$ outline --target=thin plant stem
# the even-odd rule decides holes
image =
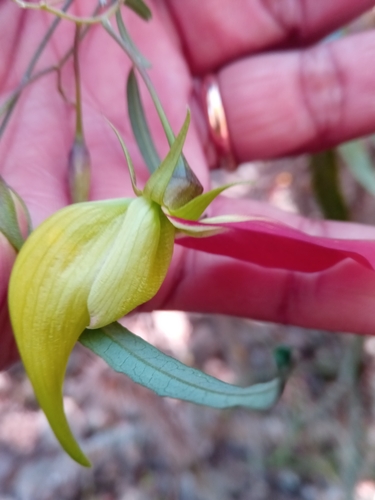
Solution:
[[[51,71],[57,71],[57,76],[58,82],[57,84],[58,90],[61,95],[65,101],[70,103],[69,99],[66,96],[64,92],[61,80],[61,70],[64,65],[74,53],[74,46],[69,49],[61,59],[57,65],[48,69]],[[92,25],[85,25],[83,28],[80,24],[80,30],[79,41],[83,40],[91,26]],[[101,7],[101,3],[100,0],[97,5],[92,14],[94,17],[98,13]]]
[[[80,75],[79,54],[79,47],[80,37],[81,25],[77,25],[76,28],[74,40],[74,49],[73,54],[75,83],[76,97],[75,107],[76,109],[76,140],[83,141],[83,132],[82,111],[82,107]]]
[[[61,21],[61,18],[57,17],[52,23],[41,42],[37,49],[28,66],[25,73],[23,79],[29,79],[31,75],[40,56],[57,27]],[[70,6],[74,0],[67,0],[63,6],[61,11],[66,11]]]
[[[90,155],[85,142],[83,127],[82,110],[81,81],[79,59],[79,49],[81,30],[81,24],[76,25],[73,49],[73,64],[75,84],[75,104],[76,120],[75,135],[72,148],[69,153],[68,174],[69,187],[72,203],[87,201],[89,197],[90,185]]]
[[[123,39],[127,37],[120,37],[114,30],[108,19],[102,22],[102,25],[111,37],[123,48],[142,78],[151,96],[167,137],[168,142],[170,146],[173,144],[175,137],[155,89],[147,72],[141,63],[138,56],[131,45]],[[127,35],[126,29],[122,20],[121,14],[118,10],[116,17],[120,28],[123,33]]]
[[[30,61],[22,78],[20,85],[5,103],[1,110],[1,115],[4,111],[6,113],[0,126],[0,138],[1,138],[10,118],[23,89],[30,79],[33,71],[42,53],[60,22],[62,18],[56,18],[51,24]],[[66,0],[62,8],[62,11],[67,10],[74,0]]]
[[[118,0],[106,10],[103,14],[96,16],[84,17],[76,16],[71,14],[67,14],[63,9],[57,9],[51,6],[44,0],[38,3],[32,3],[26,2],[22,0],[13,0],[19,7],[24,9],[39,10],[46,11],[59,17],[57,18],[68,20],[76,23],[89,25],[96,24],[102,22],[112,15],[122,6],[123,0]]]
[[[39,58],[46,44],[51,37],[57,26],[62,19],[57,17],[51,25],[29,64],[22,78],[21,82],[0,108],[0,116],[4,113],[6,113],[0,126],[0,139],[13,112],[14,107],[18,100],[22,92],[26,87],[40,78],[52,72],[56,71],[58,75],[58,88],[60,93],[66,101],[68,101],[62,89],[61,82],[61,69],[73,54],[74,51],[72,47],[66,52],[57,65],[52,66],[43,69],[32,75],[32,73]],[[86,35],[91,25],[85,25],[80,31],[80,40],[82,40]],[[102,6],[99,1],[98,4],[91,15],[96,16]],[[73,0],[68,0],[62,8],[62,10],[69,8]]]

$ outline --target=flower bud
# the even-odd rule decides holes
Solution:
[[[76,137],[74,141],[73,146],[69,154],[68,173],[69,190],[71,199],[73,203],[88,201],[89,197],[90,183],[90,178],[91,174],[90,169],[90,157],[88,149],[83,139]]]

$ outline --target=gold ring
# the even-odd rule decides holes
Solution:
[[[216,151],[218,159],[219,167],[229,170],[234,170],[237,166],[234,155],[232,151],[227,122],[218,83],[216,78],[213,74],[205,77],[202,84],[203,100],[204,109],[206,110],[206,117],[208,125],[210,137]]]

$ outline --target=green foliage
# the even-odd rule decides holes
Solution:
[[[137,81],[134,70],[132,69],[129,74],[127,82],[127,94],[128,112],[133,132],[140,151],[151,174],[156,170],[161,161],[155,147],[145,116]]]
[[[104,359],[115,371],[125,374],[138,383],[152,390],[160,396],[167,396],[217,408],[226,408],[236,406],[242,406],[257,410],[265,410],[272,406],[278,399],[282,391],[284,380],[284,374],[267,382],[257,384],[247,387],[240,387],[228,384],[188,366],[168,356],[157,349],[119,324],[113,323],[105,327],[95,330],[87,330],[80,336],[80,342],[85,346]],[[282,364],[284,369],[288,364],[284,355]]]

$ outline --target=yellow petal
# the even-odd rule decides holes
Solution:
[[[122,226],[92,286],[88,299],[88,308],[91,320],[89,328],[97,328],[107,325],[153,297],[160,288],[169,267],[173,251],[175,229],[163,213],[160,206],[150,200],[141,197],[132,201],[123,220]]]
[[[63,410],[62,389],[67,361],[73,347],[83,330],[89,323],[89,315],[87,309],[87,300],[91,286],[122,224],[124,216],[131,200],[111,200],[100,202],[76,204],[56,213],[33,232],[22,248],[12,272],[9,288],[9,305],[13,328],[20,353],[37,398],[47,417],[51,426],[64,449],[77,461],[83,465],[90,465],[76,442],[70,430]]]

